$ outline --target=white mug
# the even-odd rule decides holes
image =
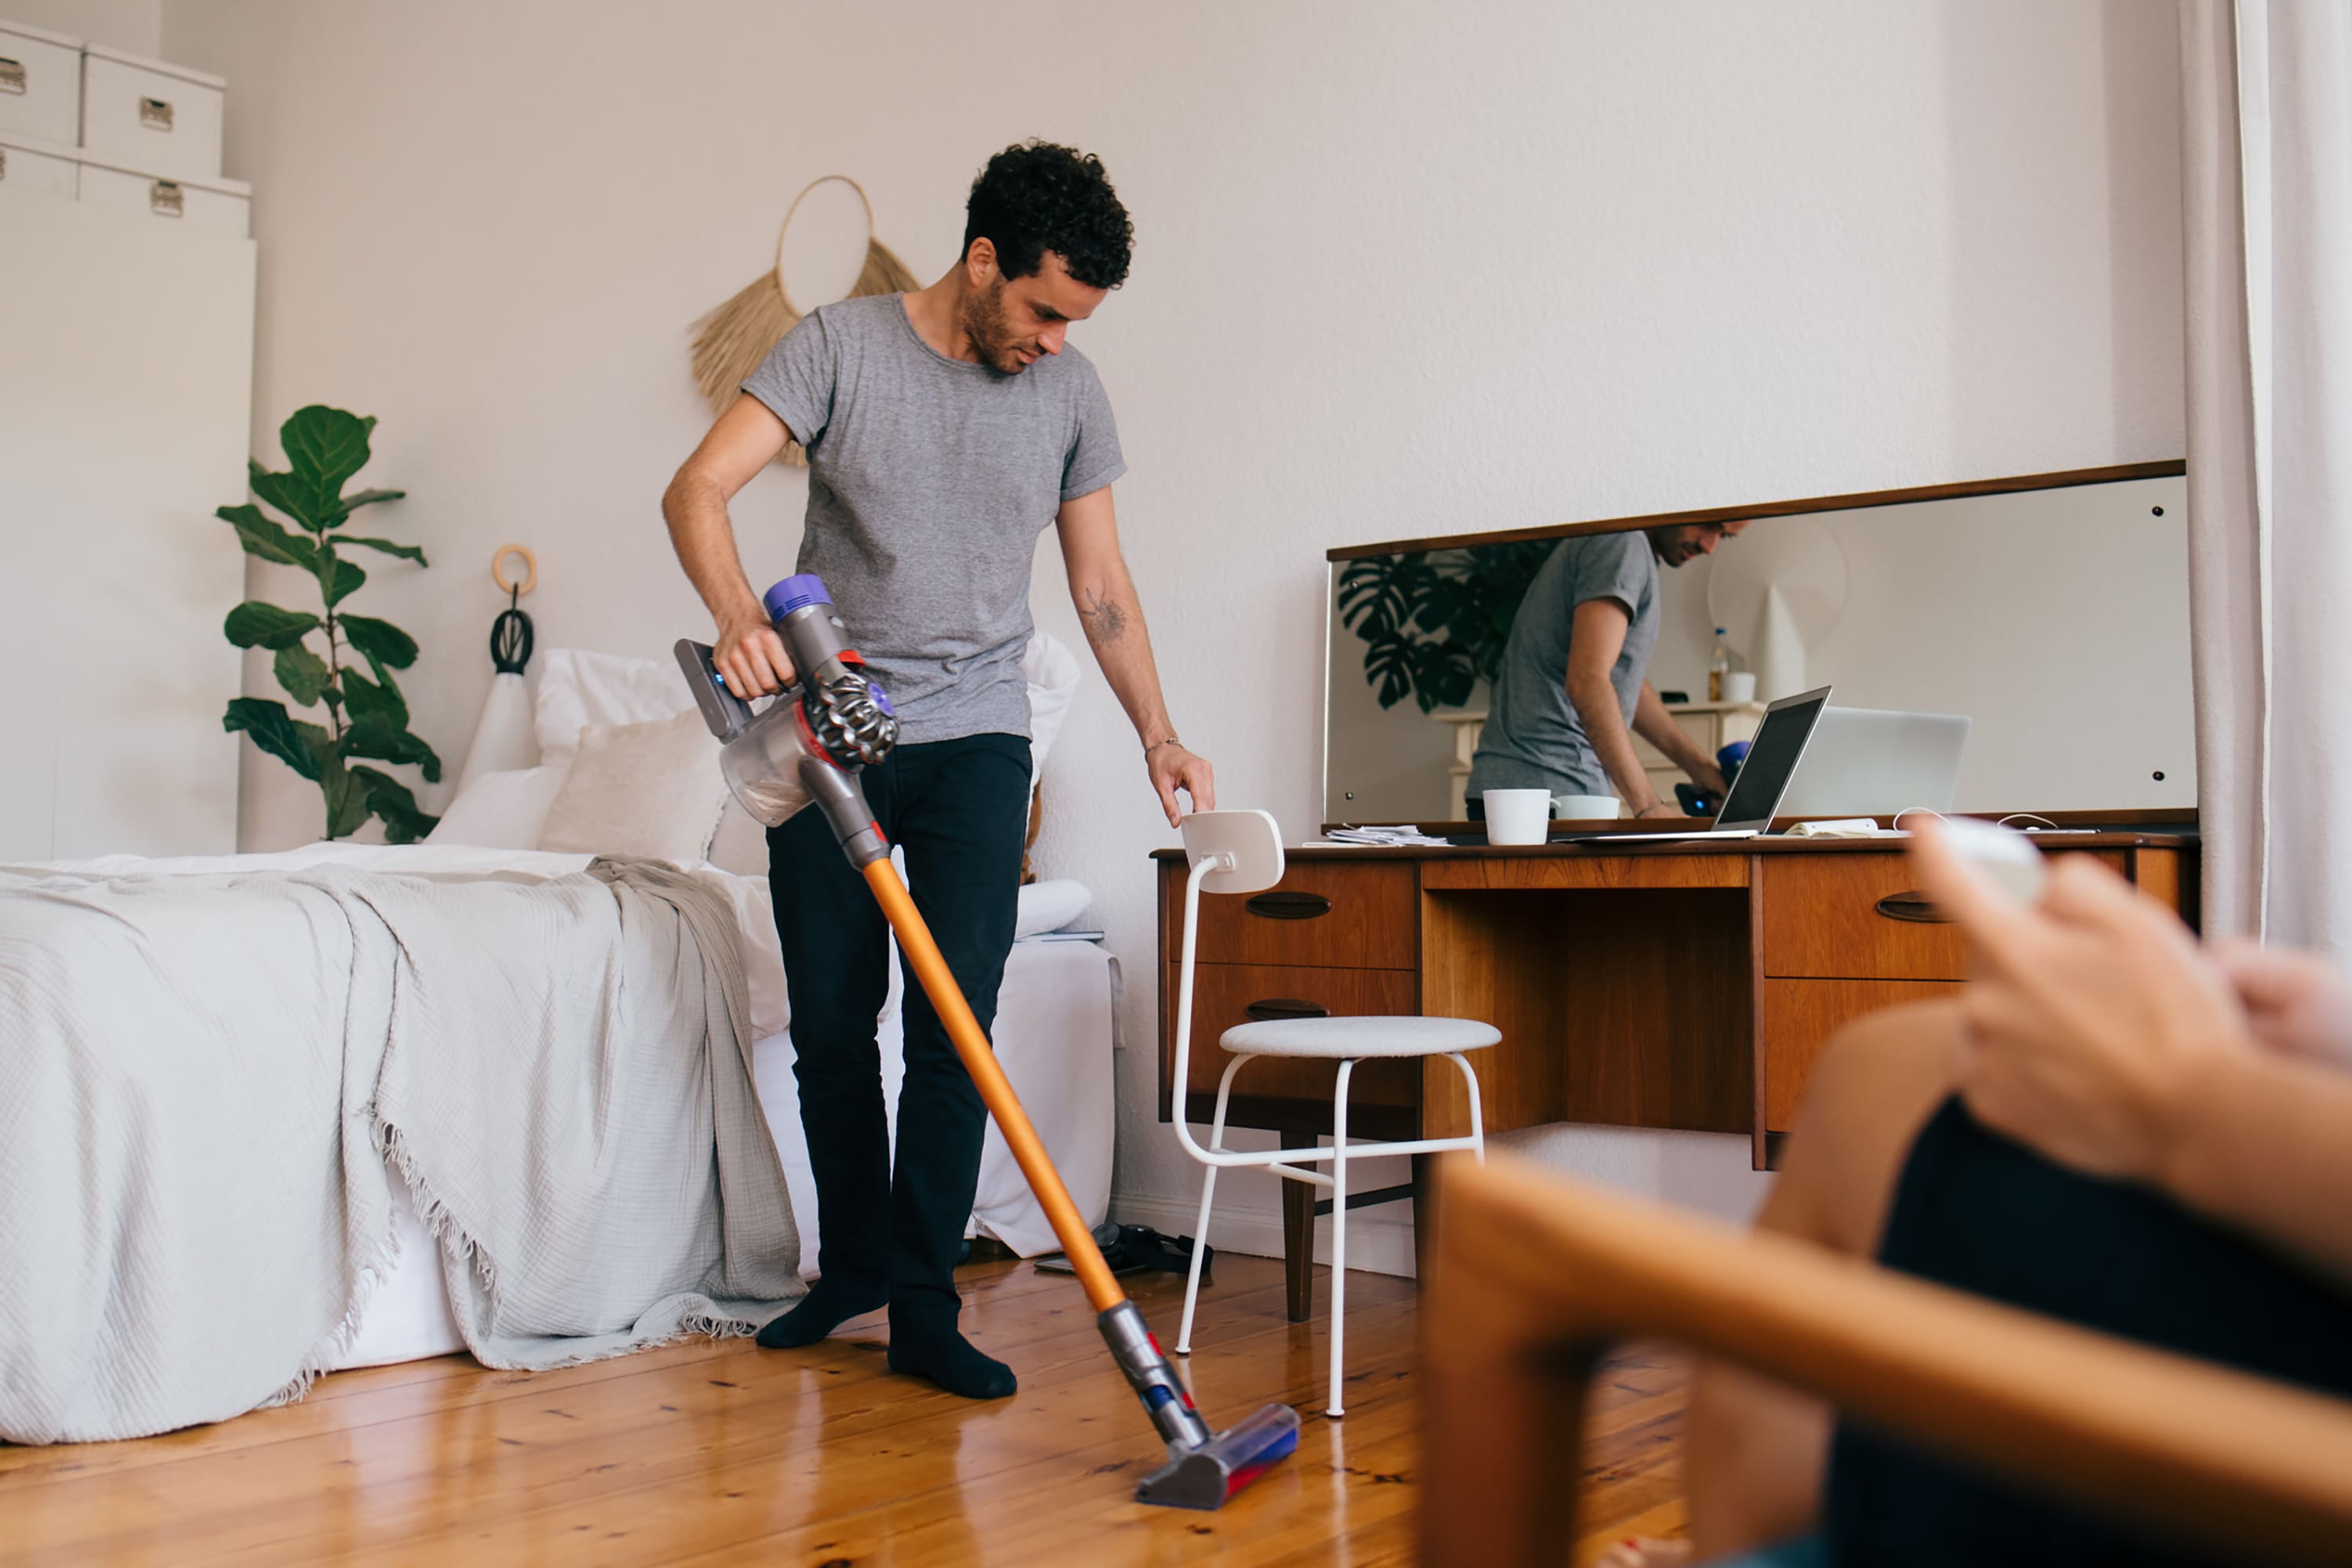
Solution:
[[[1486,826],[1489,842],[1495,845],[1539,845],[1546,841],[1551,804],[1549,793],[1542,788],[1505,788],[1483,790],[1481,797],[1486,816]]]
[[[1571,795],[1553,797],[1553,802],[1559,818],[1572,820],[1616,820],[1621,815],[1622,804],[1618,797],[1596,795]]]
[[[1726,672],[1723,679],[1723,700],[1733,703],[1747,703],[1755,700],[1757,687],[1757,674],[1752,671]]]

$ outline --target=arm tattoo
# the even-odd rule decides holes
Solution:
[[[1098,590],[1089,590],[1080,611],[1091,640],[1099,645],[1116,642],[1123,636],[1127,626],[1127,615],[1123,608]]]

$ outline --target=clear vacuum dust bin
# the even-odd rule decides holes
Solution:
[[[819,577],[803,574],[776,584],[765,596],[765,606],[797,663],[796,684],[758,711],[730,689],[712,664],[709,646],[681,638],[674,650],[707,724],[721,742],[721,771],[727,784],[750,815],[767,826],[778,826],[814,800],[847,805],[843,787],[862,767],[880,763],[895,744],[898,727],[888,698],[845,640],[844,627]]]

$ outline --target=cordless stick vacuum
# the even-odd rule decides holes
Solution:
[[[1104,1340],[1166,1445],[1170,1460],[1137,1484],[1138,1501],[1212,1510],[1296,1449],[1300,1419],[1293,1408],[1274,1403],[1222,1432],[1211,1432],[1135,1305],[1122,1292],[1028,1119],[893,863],[890,847],[866,804],[856,774],[889,754],[898,729],[887,696],[853,648],[821,579],[802,574],[773,585],[763,601],[794,668],[798,685],[756,715],[715,670],[709,646],[681,639],[675,652],[709,727],[722,742],[722,770],[732,791],[755,818],[774,826],[814,801],[823,811],[851,865],[860,869],[1095,1307]]]

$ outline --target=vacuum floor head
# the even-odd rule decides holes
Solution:
[[[1184,1452],[1138,1483],[1136,1500],[1157,1505],[1213,1510],[1297,1449],[1300,1422],[1296,1409],[1277,1404],[1267,1405],[1196,1447]]]

